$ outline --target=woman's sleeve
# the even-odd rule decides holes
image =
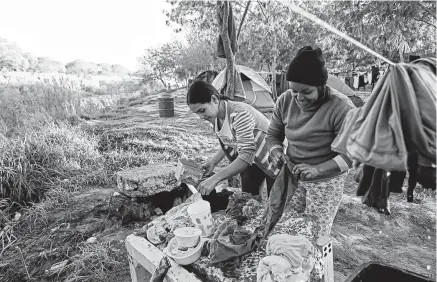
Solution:
[[[277,148],[283,149],[283,142],[285,138],[285,132],[283,120],[283,109],[284,101],[286,94],[285,92],[284,94],[280,96],[276,103],[271,120],[269,128],[267,134],[267,141],[270,146],[270,152]]]
[[[341,104],[340,104],[335,108],[333,116],[333,123],[335,138],[338,135],[341,129],[343,123],[348,112],[355,107],[349,99],[350,98],[347,98],[348,100]],[[333,159],[337,164],[341,170],[342,171],[349,170],[352,166],[352,161],[347,155],[343,154],[339,154],[334,158]]]
[[[236,135],[237,147],[238,157],[250,165],[254,162],[256,150],[256,144],[254,134],[253,132],[255,127],[255,120],[253,116],[250,112],[245,110],[242,110],[235,113],[231,114],[232,122]]]

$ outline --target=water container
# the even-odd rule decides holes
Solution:
[[[174,95],[170,93],[163,93],[158,95],[159,111],[159,116],[162,117],[173,117],[174,115]]]

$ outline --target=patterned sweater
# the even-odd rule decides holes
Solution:
[[[315,110],[307,110],[303,109],[297,99],[297,95],[293,94],[289,89],[278,98],[274,111],[268,132],[268,139],[272,149],[278,147],[282,148],[283,143],[285,136],[288,143],[287,154],[291,161],[295,164],[305,163],[312,165],[316,165],[332,159],[336,161],[342,171],[347,170],[351,165],[350,159],[344,155],[337,156],[339,154],[331,150],[331,144],[340,130],[344,119],[348,111],[354,107],[348,97],[331,88],[331,98]]]

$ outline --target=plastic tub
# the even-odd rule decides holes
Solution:
[[[432,279],[406,270],[405,270],[391,266],[380,263],[372,262],[367,263],[363,264],[350,275],[344,282],[384,282],[388,281],[405,282],[421,282],[436,281]]]
[[[176,239],[179,246],[184,247],[190,248],[195,247],[199,243],[201,232],[201,230],[195,227],[181,227],[183,228],[178,228],[174,230],[174,234]]]
[[[202,232],[202,236],[208,236],[212,234],[213,230],[213,225],[212,220],[210,203],[208,201],[200,200],[202,201],[197,201],[193,203],[187,208],[187,212],[191,219],[194,225],[195,224]]]
[[[163,250],[166,255],[167,255],[180,265],[188,265],[193,263],[199,259],[201,255],[203,245],[204,241],[203,239],[199,240],[198,245],[194,248],[192,248],[185,252],[181,253],[176,253],[174,252],[175,248],[178,248],[178,244],[176,238],[177,237],[173,237],[169,242],[167,247]]]

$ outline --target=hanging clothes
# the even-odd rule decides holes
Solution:
[[[364,76],[362,73],[360,76],[359,74],[358,81],[358,89],[361,87],[365,88],[365,85]]]
[[[359,85],[359,79],[357,75],[353,76],[353,87],[356,89],[358,89]]]
[[[390,192],[402,193],[402,185],[407,172],[393,171],[388,174],[385,170],[372,167],[373,166],[364,165],[362,171],[362,176],[359,183],[357,191],[357,196],[362,196],[362,202],[368,206],[377,209],[378,212],[387,214],[388,216],[391,212],[388,203]]]
[[[331,146],[332,150],[349,156],[360,163],[389,171],[407,171],[407,155],[412,152],[418,152],[418,163],[422,166],[435,166],[436,146],[436,75],[435,71],[436,59],[420,59],[411,64],[400,64],[392,66],[382,78],[382,82],[378,83],[364,106],[349,111],[340,131]]]

